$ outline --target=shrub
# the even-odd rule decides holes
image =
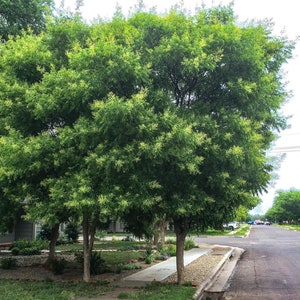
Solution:
[[[0,260],[0,265],[2,269],[6,269],[6,270],[15,268],[16,266],[16,259],[14,258],[4,258]]]
[[[92,252],[91,257],[91,262],[90,260],[91,268],[91,274],[98,275],[96,274],[101,274],[101,272],[104,266],[104,259],[101,258],[101,253],[99,252]]]
[[[176,244],[176,239],[172,238],[167,238],[165,243],[168,244]]]
[[[154,257],[151,255],[145,257],[145,262],[146,264],[150,264],[154,261]]]
[[[22,239],[14,241],[10,247],[11,249],[16,248],[22,249],[27,248],[32,246],[32,242],[28,240],[24,239]]]
[[[23,239],[13,242],[10,248],[10,251],[11,249],[13,255],[37,255],[41,254],[41,250],[43,249],[47,249],[48,247],[48,241],[36,240],[31,241],[29,240]]]
[[[194,241],[195,240],[189,239],[185,241],[184,246],[184,250],[189,250],[196,247],[196,245]]]
[[[17,247],[13,247],[15,248],[10,248],[12,255],[16,255],[14,256],[19,255],[20,251],[21,250]]]
[[[130,270],[141,269],[141,266],[140,265],[132,264],[127,264],[125,265],[120,265],[120,269],[123,270]]]
[[[66,261],[67,260],[63,259],[52,258],[47,260],[47,264],[52,272],[53,274],[58,275],[62,274],[65,269],[66,265]]]
[[[90,259],[90,270],[91,274],[95,275],[100,274],[104,272],[104,259],[101,258],[101,253],[99,252],[92,252]],[[83,268],[84,259],[83,256],[83,252],[79,251],[81,252],[76,252],[75,255],[76,261],[82,265]]]
[[[145,255],[148,256],[152,255],[153,251],[151,244],[150,246],[149,244],[146,248]]]
[[[176,245],[172,244],[168,245],[163,246],[161,250],[160,250],[163,255],[174,256],[176,256]]]
[[[145,252],[145,263],[147,264],[151,264],[154,260],[153,250],[151,245],[148,245]]]
[[[28,248],[20,249],[19,252],[18,256],[19,255],[27,256],[34,255],[39,255],[41,254],[41,250],[37,247],[29,247]]]
[[[155,260],[159,260],[163,261],[169,258],[170,257],[166,254],[164,254],[158,253],[160,254],[155,254],[154,257]]]

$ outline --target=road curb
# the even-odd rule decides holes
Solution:
[[[238,261],[242,255],[246,251],[240,248],[234,247],[228,247],[232,248],[225,254],[223,258],[217,266],[212,270],[211,274],[207,277],[205,281],[200,284],[197,288],[197,290],[193,298],[196,300],[203,300],[204,294],[213,294],[211,293],[218,294],[224,292],[226,285],[232,274],[235,268]]]

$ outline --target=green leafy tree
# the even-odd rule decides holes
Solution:
[[[265,24],[238,26],[230,6],[199,11],[194,17],[175,10],[164,16],[147,13],[137,13],[127,20],[117,14],[110,23],[101,22],[88,27],[78,19],[66,18],[49,26],[49,31],[37,36],[25,35],[0,47],[1,88],[0,129],[2,135],[0,145],[7,155],[1,158],[1,191],[8,203],[26,198],[30,200],[27,206],[27,214],[57,220],[62,211],[81,219],[84,238],[84,281],[90,281],[90,260],[97,224],[110,216],[132,218],[131,212],[139,212],[139,219],[154,224],[160,217],[171,221],[176,231],[178,284],[183,282],[183,254],[185,237],[191,229],[218,225],[231,220],[239,206],[254,207],[258,202],[257,194],[266,188],[273,167],[266,158],[265,153],[274,138],[274,131],[285,127],[285,120],[278,112],[286,96],[280,73],[281,66],[291,55],[293,45],[284,38],[274,38]],[[67,42],[56,51],[60,38]],[[36,48],[37,57],[28,54]],[[31,39],[36,42],[28,47]]]
[[[53,5],[53,0],[36,0],[18,1],[0,0],[0,34],[2,39],[7,40],[10,35],[15,36],[21,34],[22,30],[26,30],[31,29],[33,33],[40,33],[45,27],[47,14],[48,16],[51,12],[51,9]]]
[[[93,245],[95,231],[100,220],[108,215],[107,209],[100,200],[113,198],[111,188],[103,182],[110,182],[107,175],[88,172],[86,159],[88,155],[102,141],[94,134],[92,104],[95,100],[107,98],[108,93],[113,92],[121,97],[127,97],[139,90],[144,73],[144,69],[139,63],[138,55],[134,55],[131,49],[111,41],[109,31],[105,30],[106,24],[100,24],[90,29],[75,16],[74,20],[63,18],[51,23],[48,31],[37,36],[25,35],[1,45],[1,67],[3,72],[1,78],[2,89],[1,94],[1,153],[7,153],[1,159],[1,191],[7,200],[3,207],[8,208],[12,203],[12,198],[20,208],[25,198],[26,218],[47,223],[56,230],[59,223],[67,220],[70,216],[81,219],[83,227],[85,268],[84,273],[84,281],[90,281],[89,261]],[[67,42],[57,50],[54,46],[63,38]],[[104,35],[98,40],[99,33]],[[89,38],[95,42],[88,43]],[[18,151],[11,151],[14,147]],[[10,218],[16,217],[13,213]]]
[[[251,220],[251,218],[249,214],[249,209],[245,207],[241,206],[242,207],[239,207],[236,213],[236,215],[235,220],[241,222],[245,222]]]
[[[283,221],[296,222],[300,219],[300,191],[296,189],[291,189],[286,191],[282,190],[277,191],[274,201],[273,206],[266,212],[265,217],[270,220],[281,222]]]
[[[274,131],[285,127],[284,118],[278,114],[278,110],[286,98],[286,94],[280,73],[281,66],[290,57],[293,45],[284,38],[273,38],[267,24],[252,24],[242,27],[237,26],[231,7],[221,7],[214,9],[203,10],[193,17],[188,17],[176,10],[161,18],[151,14],[137,14],[128,21],[138,29],[143,38],[135,44],[142,53],[142,60],[152,65],[152,81],[154,90],[160,90],[168,95],[177,108],[180,115],[189,120],[193,119],[195,131],[205,133],[207,137],[205,145],[198,148],[198,155],[204,159],[197,175],[190,177],[176,169],[164,172],[160,182],[166,191],[163,195],[165,212],[174,224],[177,238],[177,260],[178,282],[183,282],[182,274],[183,264],[183,242],[188,231],[194,226],[201,227],[216,226],[232,219],[240,205],[250,208],[255,207],[259,201],[257,194],[267,187],[272,166],[266,158],[265,153],[274,137]]]
[[[53,230],[51,239],[49,256],[53,257],[60,223],[68,221],[71,212],[62,205],[49,197],[46,183],[47,179],[59,177],[63,167],[56,164],[54,154],[59,152],[60,146],[55,133],[55,128],[71,122],[74,109],[68,107],[63,110],[63,117],[52,116],[51,105],[46,110],[42,111],[45,90],[52,87],[54,76],[49,74],[51,68],[60,68],[64,57],[58,59],[57,53],[52,50],[54,38],[65,34],[65,29],[61,24],[66,21],[63,17],[62,21],[54,21],[57,27],[56,31],[49,24],[49,30],[47,34],[34,35],[28,34],[6,42],[3,46],[1,53],[1,69],[3,73],[0,81],[2,86],[1,93],[1,135],[2,149],[7,155],[2,157],[1,163],[3,167],[2,177],[3,181],[2,187],[3,199],[1,203],[7,222],[2,221],[3,231],[12,229],[16,219],[26,211],[26,219],[48,224]],[[77,19],[72,23],[67,19],[80,37],[87,27]],[[69,38],[69,44],[64,43],[65,53],[76,38],[73,30]],[[36,98],[39,93],[40,97],[39,110],[35,107],[37,103]],[[61,93],[59,98],[62,102],[66,100]],[[58,84],[53,92],[56,93],[60,88]],[[69,84],[75,79],[68,76]],[[7,209],[13,204],[14,210]],[[60,28],[61,35],[57,34]],[[11,151],[13,147],[17,151]]]

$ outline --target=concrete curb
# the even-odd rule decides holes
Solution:
[[[208,294],[215,293],[219,294],[224,292],[225,288],[227,285],[228,281],[232,275],[238,261],[242,255],[246,251],[243,249],[234,247],[230,247],[232,248],[225,254],[223,258],[217,266],[213,269],[211,273],[204,282],[203,282],[198,286],[193,298],[196,300],[202,300],[206,292]],[[211,297],[208,299],[212,299]]]

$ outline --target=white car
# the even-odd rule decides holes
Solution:
[[[234,230],[239,228],[239,222],[231,222],[227,224],[224,224],[223,226],[224,228],[230,230]]]

